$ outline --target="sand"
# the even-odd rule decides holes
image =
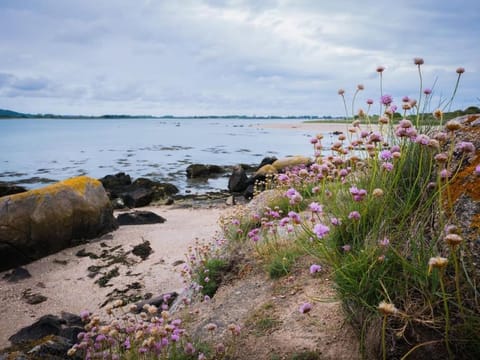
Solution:
[[[174,265],[174,263],[186,259],[185,254],[189,245],[193,244],[196,239],[208,241],[215,237],[219,229],[217,222],[222,210],[218,208],[189,208],[183,209],[162,206],[141,208],[154,212],[168,220],[164,224],[124,226],[115,231],[89,243],[64,250],[24,266],[33,276],[15,283],[7,282],[3,277],[7,272],[0,273],[0,305],[2,309],[0,320],[0,349],[10,345],[8,338],[22,328],[31,324],[42,316],[48,314],[59,315],[63,311],[79,314],[84,309],[103,314],[102,304],[106,299],[106,295],[116,288],[121,290],[133,282],[139,282],[143,287],[139,290],[132,290],[144,294],[149,292],[156,296],[173,291],[181,292],[184,287],[180,273],[183,264]],[[91,278],[88,275],[87,267],[103,263],[99,260],[74,255],[83,248],[88,252],[99,254],[104,250],[109,250],[117,246],[125,252],[131,250],[133,246],[140,244],[144,241],[149,241],[154,252],[144,261],[131,253],[127,257],[134,263],[129,266],[118,264],[120,276],[112,278],[109,283],[113,286],[101,287],[94,282],[100,277]],[[33,293],[39,293],[48,299],[36,305],[27,304],[22,294],[29,289]],[[127,271],[134,275],[127,276]]]

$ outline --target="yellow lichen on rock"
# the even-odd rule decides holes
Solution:
[[[279,171],[280,171],[288,167],[291,167],[310,164],[312,162],[310,158],[305,156],[291,156],[293,157],[288,157],[276,160],[272,165],[274,167]]]

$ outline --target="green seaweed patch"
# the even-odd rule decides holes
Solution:
[[[101,287],[103,287],[112,286],[108,284],[110,280],[111,279],[120,275],[118,267],[115,267],[106,273],[94,282],[97,284]]]

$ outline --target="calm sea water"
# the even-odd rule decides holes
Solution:
[[[98,178],[119,172],[126,172],[134,178],[145,177],[153,180],[170,182],[178,186],[182,191],[202,192],[227,188],[228,176],[200,181],[193,181],[186,178],[186,169],[189,164],[198,163],[222,165],[249,164],[258,164],[264,156],[312,155],[312,147],[308,140],[313,134],[301,130],[261,128],[264,124],[284,122],[289,123],[299,120],[215,119],[35,119],[10,120],[0,120],[0,180],[21,184],[29,188],[38,188],[48,182],[62,180],[72,176],[85,175]]]

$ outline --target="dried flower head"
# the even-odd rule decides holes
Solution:
[[[338,95],[343,96],[345,92],[345,90],[341,88],[338,90]]]
[[[385,67],[383,66],[377,66],[376,71],[377,72],[381,74],[385,69]]]
[[[460,235],[453,233],[449,233],[451,234],[446,235],[444,239],[447,244],[452,247],[455,247],[459,245],[463,240],[463,239]]]
[[[375,188],[372,192],[372,194],[373,196],[378,198],[383,196],[384,195],[384,191],[383,190],[379,188]]]
[[[443,113],[441,109],[436,109],[433,113],[433,117],[434,115],[435,119],[439,120],[443,117]]]
[[[424,59],[419,57],[415,57],[413,60],[415,65],[419,66],[424,64]]]
[[[398,313],[398,309],[396,308],[394,304],[388,303],[384,301],[381,301],[378,306],[378,309],[381,314],[385,316],[387,316],[394,315]]]
[[[433,257],[429,259],[428,266],[429,264],[428,272],[431,273],[432,269],[435,268],[441,269],[445,267],[448,263],[448,259],[438,256],[437,257]]]
[[[364,90],[364,85],[362,84],[358,84],[357,87],[358,92],[359,91]]]
[[[449,120],[445,125],[446,129],[450,131],[455,131],[461,128],[461,124],[456,120]]]
[[[465,68],[461,67],[459,67],[456,69],[456,73],[459,74],[459,75],[464,73],[465,72]]]

